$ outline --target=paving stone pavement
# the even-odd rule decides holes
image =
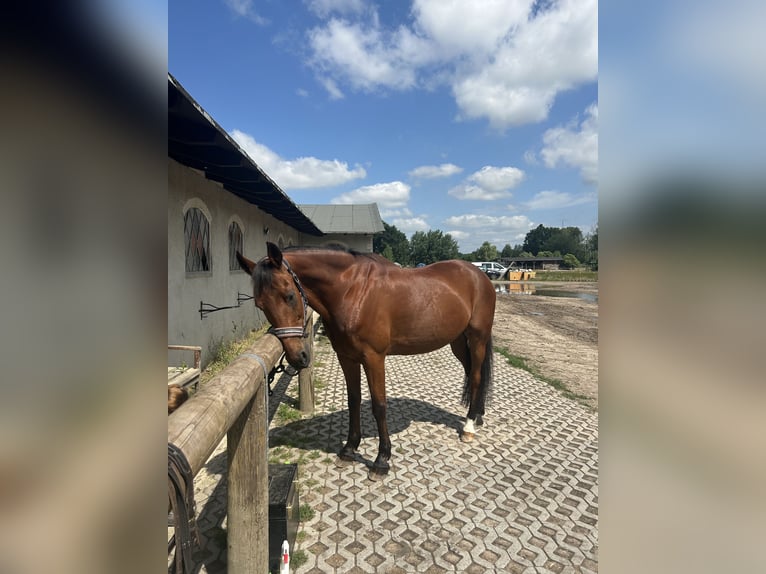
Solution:
[[[270,457],[299,462],[300,503],[316,511],[311,519],[303,523],[293,555],[300,550],[307,559],[298,573],[428,572],[456,572],[565,573],[598,572],[598,416],[522,370],[512,367],[496,352],[493,398],[473,443],[459,441],[465,410],[460,404],[463,369],[447,347],[426,355],[387,357],[388,421],[392,444],[391,473],[381,482],[369,480],[366,467],[376,457],[378,441],[366,386],[362,406],[362,461],[339,469],[335,455],[346,439],[348,419],[345,384],[340,366],[326,339],[320,337],[315,350],[316,410],[313,417],[284,424],[273,418],[270,433]],[[226,448],[224,440],[194,480],[202,548],[196,555],[198,572],[225,573]],[[280,400],[290,401],[292,384],[285,375],[276,386],[270,407],[272,417]]]

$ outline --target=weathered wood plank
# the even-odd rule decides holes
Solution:
[[[195,475],[205,463],[207,459],[256,393],[257,387],[265,384],[263,369],[257,360],[246,355],[260,356],[264,361],[267,372],[275,365],[282,353],[282,346],[278,339],[271,335],[265,335],[244,353],[219,374],[208,382],[196,393],[194,397],[182,405],[168,420],[168,442],[174,444],[183,451]]]

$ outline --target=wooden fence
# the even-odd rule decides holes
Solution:
[[[259,339],[220,373],[208,382],[189,400],[168,418],[168,442],[181,450],[188,462],[193,476],[197,474],[225,435],[227,435],[228,484],[227,517],[228,571],[233,574],[268,571],[268,442],[267,380],[269,372],[277,365],[283,351],[281,341],[268,333]],[[313,411],[313,390],[310,367],[300,372],[300,409],[305,412]]]

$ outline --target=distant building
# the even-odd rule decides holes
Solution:
[[[563,262],[563,257],[518,257],[516,258],[500,258],[500,261],[506,266],[510,266],[515,268],[519,268],[539,270],[558,270]]]
[[[383,223],[376,203],[363,205],[300,205],[300,209],[323,233],[323,237],[307,239],[311,241],[319,241],[323,244],[336,242],[361,252],[373,252],[373,237],[375,233],[384,231]]]

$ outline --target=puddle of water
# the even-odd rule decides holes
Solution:
[[[534,294],[536,289],[535,285],[522,283],[510,283],[506,284],[496,285],[495,289],[498,294],[508,294],[525,295]]]
[[[533,292],[534,295],[537,295],[553,297],[578,298],[590,302],[598,302],[598,294],[559,290],[541,289]]]
[[[500,294],[523,295],[533,295],[553,297],[578,298],[589,302],[598,303],[598,295],[593,293],[588,293],[544,288],[539,290],[534,284],[518,283],[508,283],[506,284],[496,284],[495,289],[496,293]]]

